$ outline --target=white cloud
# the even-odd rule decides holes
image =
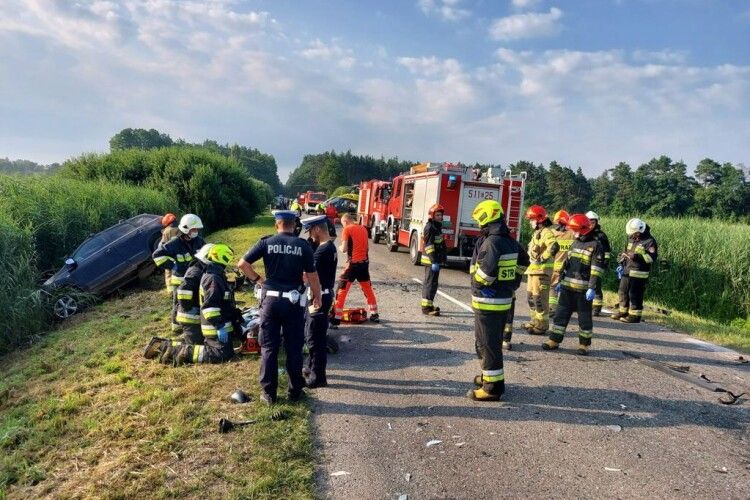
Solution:
[[[310,60],[316,60],[335,61],[340,68],[345,69],[350,69],[355,65],[356,61],[353,50],[342,48],[336,40],[332,41],[329,45],[319,39],[315,39],[309,43],[307,47],[299,52],[303,58]]]
[[[489,33],[492,39],[502,41],[514,40],[528,38],[533,38],[554,35],[560,31],[560,27],[559,22],[563,15],[563,11],[556,7],[551,7],[548,13],[529,13],[517,14],[501,18],[495,19],[492,23],[489,29]]]
[[[463,0],[418,0],[417,4],[424,14],[429,16],[434,15],[445,21],[456,22],[471,16],[471,11],[460,6]]]
[[[542,1],[540,0],[512,0],[512,4],[514,8],[519,9],[527,9],[535,7]]]

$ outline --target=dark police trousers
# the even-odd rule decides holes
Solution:
[[[475,322],[475,345],[477,354],[480,359],[480,364],[483,374],[483,387],[486,392],[496,395],[503,395],[505,388],[503,369],[503,357],[501,343],[502,333],[507,321],[507,311],[499,312],[481,312],[474,310]],[[495,372],[495,378],[499,378],[498,373],[503,375],[501,379],[489,382],[484,378],[485,372]]]
[[[293,304],[288,298],[265,296],[262,301],[261,310],[261,321],[259,335],[259,341],[261,349],[260,383],[264,392],[275,401],[278,385],[278,356],[282,340],[286,354],[286,367],[289,384],[288,393],[295,396],[300,395],[305,385],[302,373],[305,319],[304,310],[298,303]]]
[[[438,287],[439,275],[440,271],[432,271],[430,266],[425,266],[425,272],[422,290],[422,301],[421,303],[422,307],[433,307],[433,303]]]
[[[592,331],[593,327],[592,312],[592,302],[587,301],[585,297],[585,292],[576,292],[563,287],[560,292],[559,301],[553,321],[553,324],[549,338],[557,342],[562,342],[568,324],[573,312],[577,312],[579,327],[579,343],[586,346],[591,345]]]
[[[619,298],[619,312],[628,314],[632,316],[641,317],[643,310],[643,302],[647,281],[647,279],[639,278],[632,278],[628,276],[624,276],[621,280],[618,292]]]
[[[305,337],[309,350],[309,355],[307,366],[311,373],[310,378],[311,383],[315,382],[322,383],[327,382],[326,377],[327,353],[327,332],[329,324],[329,315],[333,300],[333,296],[330,292],[322,295],[322,305],[320,309],[315,312],[310,314],[307,320],[305,333]]]

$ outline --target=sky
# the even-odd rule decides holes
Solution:
[[[453,161],[507,164],[521,159],[545,163],[556,160],[593,176],[623,160],[635,166],[663,153],[692,167],[702,158],[750,164],[750,2],[743,0],[247,0],[1,0],[0,5],[0,156],[53,163],[87,152],[106,152],[109,138],[124,127],[153,128],[192,142],[207,139],[256,147],[276,156],[282,181],[306,154],[334,150],[420,161]]]

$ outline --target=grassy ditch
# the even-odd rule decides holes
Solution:
[[[258,358],[248,356],[223,365],[166,367],[142,357],[142,349],[149,337],[167,332],[169,300],[161,288],[162,281],[155,276],[147,290],[131,289],[68,321],[31,348],[3,357],[0,392],[0,497],[163,497],[310,498],[313,494],[313,451],[306,404],[281,404],[277,406],[289,414],[288,420],[272,421],[271,411],[257,402],[234,406],[228,396],[239,387],[257,399]],[[264,217],[250,225],[211,235],[209,241],[230,243],[239,255],[263,234],[271,232],[270,218]],[[257,424],[219,435],[216,427],[221,416],[234,420],[257,419]],[[239,298],[252,301],[246,294]]]

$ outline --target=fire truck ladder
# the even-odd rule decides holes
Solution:
[[[522,172],[517,176],[512,176],[510,170],[505,170],[505,177],[511,179],[511,184],[509,190],[509,197],[508,210],[506,214],[506,222],[508,226],[517,228],[517,236],[520,241],[520,237],[522,226],[522,214],[525,190],[526,172]]]

